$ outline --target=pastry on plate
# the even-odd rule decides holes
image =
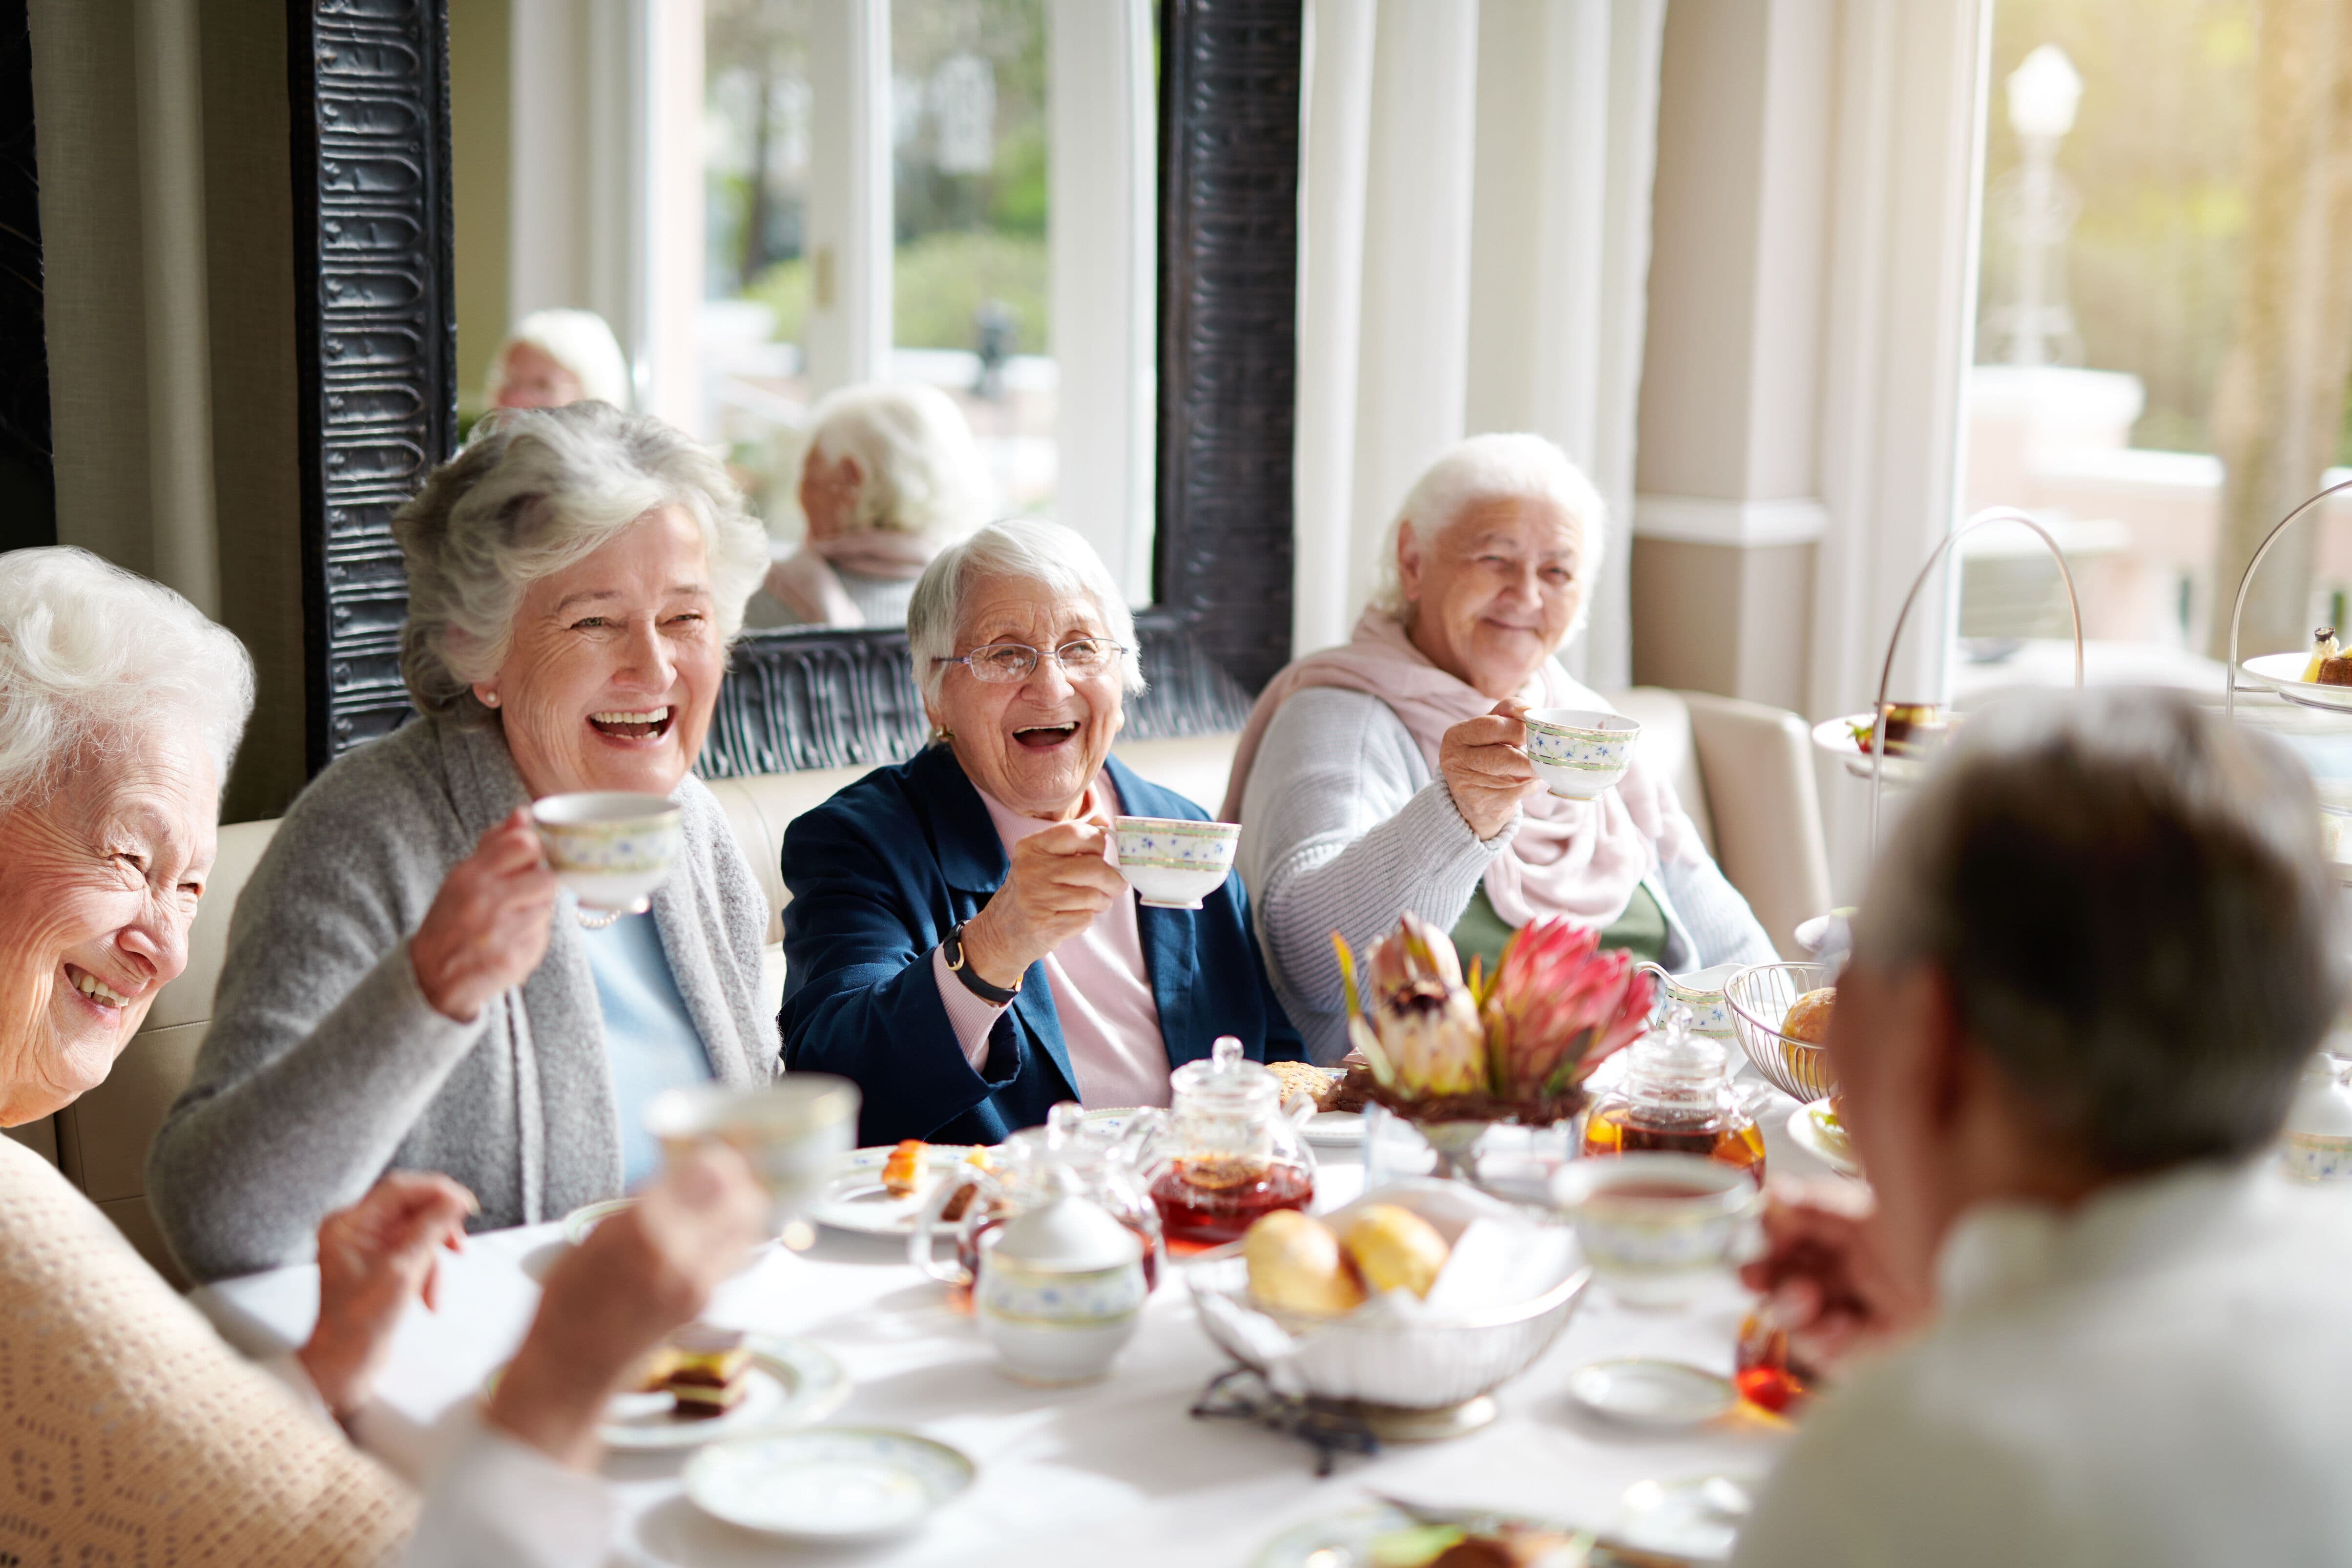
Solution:
[[[981,1184],[974,1182],[963,1185],[951,1195],[940,1215],[940,1223],[954,1224],[961,1221],[981,1193]],[[982,1173],[992,1172],[995,1167],[985,1147],[974,1147],[965,1158],[965,1163]]]
[[[920,1140],[905,1140],[897,1144],[886,1160],[881,1175],[883,1189],[891,1198],[905,1198],[914,1195],[919,1185],[924,1168],[927,1145]]]
[[[708,1419],[721,1415],[740,1405],[748,1393],[751,1354],[742,1332],[694,1322],[673,1332],[667,1344],[677,1357],[665,1384],[676,1402],[676,1414],[687,1418]]]
[[[1328,1102],[1338,1088],[1338,1080],[1328,1071],[1305,1062],[1292,1061],[1276,1061],[1265,1064],[1282,1085],[1281,1102],[1286,1111],[1301,1103],[1311,1104],[1318,1111],[1328,1109]]]

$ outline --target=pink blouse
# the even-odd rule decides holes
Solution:
[[[1043,965],[1082,1104],[1090,1109],[1171,1104],[1170,1068],[1141,947],[1135,899],[1119,897],[1087,928],[1045,956]],[[974,1069],[981,1069],[987,1059],[990,1032],[1003,1008],[978,997],[949,969],[940,950],[933,949],[934,977],[951,1027]],[[980,793],[1006,849],[1052,824],[1016,813],[983,791]],[[1120,811],[1117,795],[1107,774],[1097,776],[1080,815],[1109,821]]]

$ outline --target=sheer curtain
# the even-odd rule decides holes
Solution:
[[[1629,684],[1627,564],[1664,0],[1310,0],[1302,166],[1294,649],[1303,652],[1343,640],[1378,576],[1381,542],[1406,488],[1433,456],[1465,433],[1529,429],[1554,438],[1589,472],[1611,504],[1611,544],[1587,633],[1570,658],[1580,675],[1606,690]]]

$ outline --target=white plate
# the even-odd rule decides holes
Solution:
[[[971,1485],[976,1473],[972,1461],[953,1448],[909,1432],[858,1428],[821,1428],[795,1434],[731,1443],[706,1449],[687,1466],[684,1476],[686,1494],[705,1513],[743,1529],[799,1542],[836,1542],[875,1540],[907,1532]]]
[[[834,1228],[861,1234],[904,1237],[911,1234],[934,1184],[971,1154],[971,1146],[929,1145],[926,1150],[924,1173],[913,1195],[894,1198],[882,1188],[881,1172],[895,1146],[875,1146],[854,1151],[806,1209],[806,1217]]]
[[[2352,687],[2325,685],[2299,679],[2308,661],[2308,653],[2284,653],[2261,656],[2244,660],[2240,668],[2287,699],[2312,707],[2337,710],[2352,710]]]
[[[1681,1558],[1694,1563],[1710,1564],[1727,1561],[1760,1486],[1760,1478],[1749,1475],[1719,1474],[1637,1482],[1623,1493],[1620,1527],[1613,1535],[1626,1546]]]
[[[805,1340],[754,1334],[746,1339],[752,1356],[745,1398],[731,1410],[713,1417],[686,1417],[675,1414],[675,1400],[669,1393],[624,1393],[613,1398],[599,1434],[606,1447],[620,1451],[664,1451],[696,1447],[719,1440],[782,1431],[819,1422],[837,1411],[849,1396],[853,1384],[831,1354]],[[484,1382],[484,1396],[494,1394],[503,1367]]]
[[[582,1205],[567,1215],[562,1222],[564,1237],[570,1245],[576,1247],[582,1244],[602,1221],[634,1205],[638,1200],[633,1197],[621,1197]]]
[[[1704,1369],[1678,1362],[1643,1357],[1623,1357],[1591,1363],[1576,1371],[1568,1382],[1570,1394],[1591,1410],[1626,1425],[1659,1430],[1680,1429],[1703,1424],[1734,1408],[1739,1397],[1731,1382]]]
[[[1854,742],[1849,726],[1871,721],[1868,713],[1858,714],[1825,721],[1811,727],[1813,744],[1841,760],[1848,773],[1865,781],[1872,776],[1873,759]],[[1883,777],[1887,784],[1910,784],[1923,780],[1927,773],[1927,763],[1914,758],[1890,752],[1884,759]]]
[[[1832,1133],[1821,1119],[1829,1113],[1829,1102],[1826,1099],[1798,1107],[1790,1117],[1787,1129],[1793,1142],[1842,1175],[1859,1178],[1863,1173],[1843,1132]]]
[[[1392,1505],[1363,1507],[1296,1525],[1268,1542],[1253,1561],[1253,1568],[1333,1568],[1337,1565],[1370,1568],[1381,1560],[1375,1548],[1383,1539],[1421,1529],[1412,1516]],[[1554,1521],[1500,1510],[1494,1517],[1495,1521],[1554,1531],[1572,1538],[1577,1532],[1570,1527]]]
[[[1365,1119],[1360,1111],[1321,1111],[1311,1116],[1301,1128],[1302,1136],[1309,1142],[1319,1146],[1344,1147],[1361,1145],[1366,1136]]]

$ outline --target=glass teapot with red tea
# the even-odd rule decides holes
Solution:
[[[1131,1143],[1115,1132],[1090,1125],[1078,1103],[1065,1101],[1051,1108],[1045,1124],[1016,1132],[976,1161],[957,1166],[929,1192],[908,1241],[909,1260],[933,1278],[960,1288],[969,1288],[980,1270],[990,1236],[1014,1216],[1070,1193],[1089,1199],[1135,1233],[1143,1243],[1142,1263],[1147,1285],[1156,1284],[1159,1260],[1162,1254],[1160,1216],[1133,1162]],[[935,1237],[951,1230],[957,1246],[954,1264],[944,1263],[936,1256]]]
[[[1298,1129],[1314,1109],[1310,1102],[1285,1111],[1280,1079],[1262,1065],[1247,1059],[1238,1038],[1224,1036],[1214,1042],[1209,1060],[1190,1062],[1171,1074],[1172,1108],[1140,1112],[1128,1134],[1169,1242],[1213,1246],[1235,1240],[1262,1215],[1279,1208],[1305,1209],[1314,1194],[1315,1161]]]
[[[1692,1032],[1690,1010],[1678,1005],[1669,1010],[1664,1025],[1628,1048],[1622,1079],[1594,1103],[1588,1113],[1582,1152],[1591,1157],[1649,1151],[1700,1154],[1745,1170],[1760,1184],[1764,1176],[1765,1144],[1754,1110],[1768,1092],[1757,1085],[1744,1090],[1736,1081],[1731,1049],[1722,1041]]]

